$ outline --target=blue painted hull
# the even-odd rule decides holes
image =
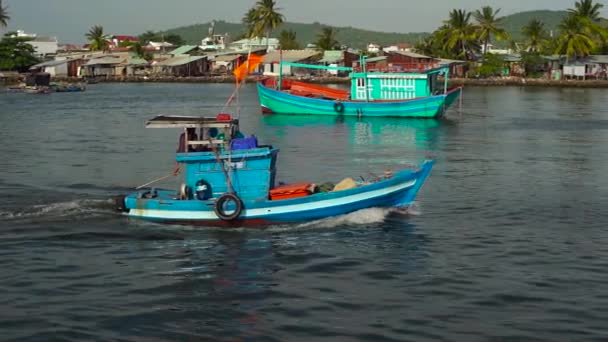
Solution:
[[[213,210],[214,200],[181,200],[176,198],[176,192],[167,190],[159,191],[156,198],[142,198],[141,193],[133,193],[124,198],[125,213],[130,217],[164,223],[196,225],[218,225],[243,226],[261,224],[290,223],[316,220],[345,214],[362,209],[376,207],[408,207],[415,199],[417,194],[431,171],[434,161],[426,161],[415,171],[404,170],[397,173],[392,177],[378,182],[342,191],[318,193],[311,195],[292,199],[276,200],[261,199],[244,201],[244,210],[236,221],[222,221]]]
[[[445,94],[400,101],[374,101],[370,102],[360,101],[339,101],[299,96],[275,90],[258,83],[258,93],[262,111],[266,113],[287,114],[334,115],[376,117],[402,117],[425,118],[435,118],[442,115],[461,93],[462,87],[452,89]]]

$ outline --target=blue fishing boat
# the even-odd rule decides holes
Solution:
[[[259,145],[256,136],[244,137],[239,130],[239,121],[226,114],[220,114],[216,117],[159,116],[147,121],[146,128],[182,128],[176,161],[184,171],[185,176],[179,189],[158,189],[149,187],[150,183],[138,188],[135,192],[115,198],[116,209],[131,217],[169,224],[246,226],[251,225],[301,222],[336,216],[371,207],[394,207],[407,208],[415,199],[431,170],[434,162],[426,159],[415,170],[388,171],[371,179],[360,179],[356,181],[348,177],[336,184],[327,183],[317,184],[310,182],[276,185],[276,163],[279,150],[271,145]]]
[[[279,63],[279,78],[270,77],[258,82],[258,94],[263,113],[292,114],[333,115],[364,117],[394,117],[437,118],[444,114],[460,95],[462,91],[461,87],[448,88],[449,66],[430,63],[391,64],[383,66],[369,65],[362,59],[361,66],[356,68],[313,65],[288,62]],[[282,78],[283,68],[303,68],[329,70],[348,72],[351,80],[350,90],[339,89]]]

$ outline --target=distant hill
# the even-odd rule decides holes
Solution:
[[[392,33],[372,31],[350,27],[337,27],[338,32],[337,39],[341,44],[356,48],[364,48],[367,44],[372,42],[384,46],[400,43],[415,43],[431,34],[426,32],[410,33]],[[518,41],[524,40],[520,29],[529,23],[532,19],[536,18],[544,22],[547,31],[556,33],[556,28],[567,12],[561,11],[540,10],[516,13],[504,17],[504,27],[511,35],[513,40]],[[310,24],[286,22],[276,30],[274,36],[278,36],[278,32],[284,29],[296,31],[297,39],[302,46],[316,41],[316,37],[323,26],[328,26],[317,22]],[[164,32],[178,34],[186,41],[192,44],[200,44],[201,40],[208,35],[209,23],[203,23],[168,30]],[[239,23],[229,23],[221,20],[215,22],[215,33],[220,34],[228,33],[232,41],[241,38],[244,32],[244,26]],[[504,45],[504,41],[497,44]]]
[[[562,20],[567,15],[568,11],[558,11],[540,10],[538,11],[530,11],[513,14],[505,17],[503,27],[511,34],[511,38],[517,42],[521,41],[524,39],[521,31],[522,27],[526,26],[530,21],[536,18],[545,24],[545,28],[549,34],[552,30],[556,36],[557,27]]]
[[[349,27],[337,27],[338,32],[337,39],[341,44],[356,48],[362,48],[366,47],[368,43],[375,43],[384,46],[400,43],[415,43],[427,36],[429,33],[391,33],[371,31]],[[312,43],[317,40],[317,35],[325,25],[317,22],[311,24],[286,22],[278,28],[273,36],[277,36],[281,30],[293,30],[296,34],[298,42],[304,47],[307,43]],[[210,23],[202,23],[168,30],[164,33],[178,34],[189,43],[200,44],[201,40],[208,35]],[[215,34],[222,34],[228,33],[231,40],[233,41],[241,38],[244,32],[244,26],[239,23],[230,23],[223,21],[216,21],[215,26]]]

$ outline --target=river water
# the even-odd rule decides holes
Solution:
[[[177,340],[252,341],[457,341],[575,341],[608,339],[608,221],[604,206],[608,200],[608,92],[601,89],[465,88],[461,109],[457,103],[442,120],[362,119],[263,116],[258,108],[255,86],[244,87],[239,98],[242,130],[280,148],[278,178],[283,181],[338,181],[345,177],[368,176],[415,165],[426,158],[436,159],[436,165],[408,216],[374,208],[314,223],[270,227],[259,230],[202,228],[157,225],[125,218],[114,212],[109,198],[171,172],[178,131],[171,129],[144,129],[145,120],[159,114],[212,115],[220,112],[233,86],[221,84],[97,84],[82,93],[57,93],[48,95],[0,94],[0,267],[0,339],[26,341],[71,340],[154,341]],[[177,189],[178,178],[162,184]]]

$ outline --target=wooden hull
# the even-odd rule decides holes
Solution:
[[[462,88],[458,87],[450,90],[445,94],[399,101],[361,101],[339,100],[301,96],[271,89],[262,83],[258,83],[258,94],[263,113],[290,114],[326,115],[338,115],[362,117],[402,117],[425,118],[435,118],[441,116],[450,105],[460,96]]]
[[[183,200],[175,199],[175,192],[167,191],[159,191],[158,197],[149,199],[143,198],[137,193],[120,198],[117,206],[130,217],[163,223],[197,225],[217,225],[240,226],[267,224],[300,222],[321,219],[345,214],[366,208],[377,207],[408,207],[415,199],[417,194],[431,170],[434,162],[429,160],[423,163],[418,170],[414,171],[405,170],[397,173],[391,178],[367,185],[351,189],[333,192],[318,193],[307,196],[280,200],[259,200],[243,201],[244,210],[237,220],[231,221],[224,221],[217,216],[213,209],[213,200]]]

